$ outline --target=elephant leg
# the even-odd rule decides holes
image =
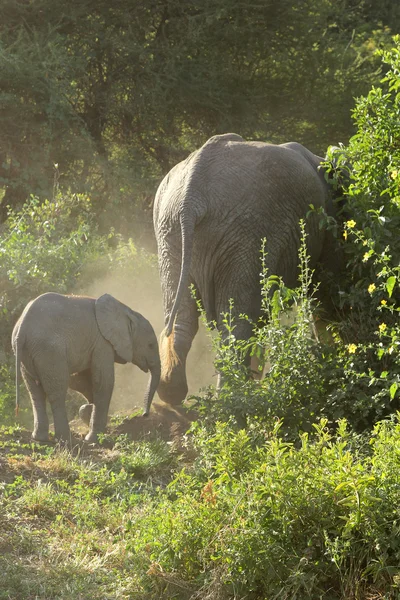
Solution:
[[[66,363],[61,365],[59,361],[54,360],[54,357],[47,357],[47,376],[42,378],[42,384],[52,411],[54,423],[55,437],[60,440],[66,442],[70,442],[70,431],[66,408],[66,396],[68,387],[69,375]]]
[[[34,421],[34,426],[32,434],[32,439],[43,442],[48,441],[49,427],[49,422],[46,410],[46,399],[44,391],[39,381],[35,380],[21,365],[21,373],[30,396],[32,405]]]
[[[64,384],[58,383],[57,390],[53,390],[48,397],[53,416],[55,433],[56,439],[66,442],[70,442],[70,430],[66,408],[66,404],[67,382],[62,383]]]
[[[93,408],[90,420],[89,431],[85,438],[86,441],[92,443],[97,441],[97,434],[105,431],[106,427],[109,408],[114,386],[114,353],[111,345],[107,344],[107,346],[93,352],[91,371],[92,375],[93,397]]]
[[[248,266],[242,276],[240,274],[243,270],[244,266],[239,263],[232,270],[230,276],[226,279],[221,281],[221,285],[216,285],[215,297],[217,318],[217,328],[222,334],[223,339],[226,339],[232,332],[236,340],[247,340],[251,338],[253,334],[253,324],[246,319],[240,317],[241,313],[245,315],[255,324],[260,316],[261,308],[261,295],[259,281],[259,265],[252,269]],[[230,331],[226,329],[224,314],[230,314],[230,299],[233,298],[233,307],[231,313],[233,330]],[[245,358],[246,364],[250,365],[250,356]]]

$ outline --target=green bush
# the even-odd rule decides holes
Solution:
[[[59,193],[54,200],[40,204],[39,200],[33,197],[26,203],[20,212],[10,211],[8,219],[5,224],[0,244],[0,299],[3,317],[0,336],[3,337],[5,328],[10,326],[9,321],[14,319],[22,310],[28,301],[41,293],[52,290],[63,293],[72,288],[85,262],[91,257],[99,253],[104,246],[105,239],[97,235],[89,198],[81,195]]]
[[[346,277],[341,283],[342,291],[340,301],[341,320],[339,332],[347,346],[349,357],[343,361],[347,383],[346,387],[341,386],[341,400],[348,404],[364,404],[365,422],[369,424],[399,408],[400,376],[399,350],[400,334],[398,314],[400,310],[400,239],[398,234],[400,223],[400,120],[400,37],[396,36],[393,50],[379,52],[387,70],[380,87],[373,87],[367,97],[358,99],[353,115],[357,130],[347,146],[335,150],[331,153],[341,169],[346,164],[352,173],[347,186],[344,210],[347,219],[345,223],[343,245],[347,265]]]
[[[345,421],[341,421],[334,437],[328,432],[325,420],[312,426],[313,434],[302,433],[294,447],[281,438],[279,422],[272,431],[265,429],[265,440],[261,445],[258,431],[254,440],[252,431],[235,431],[226,423],[217,423],[212,434],[202,425],[196,424],[193,430],[195,446],[199,455],[192,472],[182,471],[157,502],[151,505],[135,524],[135,536],[127,540],[129,549],[140,554],[146,552],[150,575],[163,574],[165,582],[175,574],[184,583],[203,590],[202,598],[214,597],[206,594],[218,586],[226,591],[222,598],[259,598],[362,599],[374,590],[378,597],[394,598],[399,591],[399,570],[400,543],[397,533],[400,426],[398,422],[384,422],[376,426],[369,440],[371,451],[367,456],[357,451],[357,443],[347,429]]]

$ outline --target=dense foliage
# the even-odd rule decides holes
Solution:
[[[123,209],[126,216],[140,215],[142,203],[147,204],[160,177],[180,159],[212,135],[232,130],[245,136],[274,141],[296,140],[323,154],[330,142],[347,141],[352,132],[350,113],[354,97],[367,92],[370,85],[378,80],[379,60],[373,55],[376,47],[389,47],[392,33],[400,33],[400,10],[396,2],[385,0],[377,4],[369,0],[307,0],[299,5],[289,0],[245,2],[168,0],[133,3],[126,0],[70,0],[68,7],[53,0],[22,2],[1,0],[2,18],[0,26],[0,186],[5,194],[0,206],[0,221],[6,217],[6,206],[20,204],[32,193],[46,199],[52,187],[54,164],[58,164],[61,184],[81,193],[91,193],[98,215],[105,209],[109,219],[117,219]]]
[[[149,559],[154,561],[153,575],[162,569],[179,573],[182,578],[195,582],[198,577],[214,595],[225,588],[225,597],[238,598],[347,598],[364,598],[373,581],[380,592],[389,591],[392,584],[397,581],[399,545],[392,536],[398,516],[397,494],[399,446],[399,425],[394,423],[377,426],[368,441],[373,449],[368,457],[358,452],[344,422],[340,422],[336,439],[331,437],[321,422],[314,425],[314,434],[301,434],[297,449],[280,438],[278,421],[273,431],[264,430],[264,443],[255,445],[251,430],[234,433],[227,425],[217,424],[213,436],[200,425],[195,432],[195,442],[200,454],[192,473],[182,472],[169,487],[163,499],[150,509],[141,522],[139,544],[134,540],[133,550],[139,551],[145,541],[149,546]]]
[[[397,410],[400,388],[399,351],[400,335],[399,322],[400,300],[400,246],[398,232],[400,221],[400,147],[399,143],[400,125],[400,37],[395,37],[395,47],[389,52],[380,52],[383,61],[389,68],[379,87],[374,87],[366,97],[358,100],[352,115],[358,130],[347,146],[336,151],[339,156],[339,163],[345,161],[350,166],[352,177],[347,192],[346,211],[349,217],[345,223],[344,248],[346,259],[346,278],[342,280],[340,332],[352,357],[346,368],[352,397],[372,405],[374,417]]]

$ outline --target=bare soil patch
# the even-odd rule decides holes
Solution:
[[[188,412],[184,407],[180,406],[174,407],[161,401],[154,403],[150,414],[146,417],[139,415],[127,419],[113,430],[113,433],[122,434],[127,434],[133,439],[140,439],[151,436],[156,435],[168,441],[173,439],[178,435],[183,435],[189,428],[192,422],[196,417],[196,413],[192,411]]]

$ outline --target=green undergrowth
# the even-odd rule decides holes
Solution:
[[[20,428],[3,428],[0,433],[0,564],[2,575],[0,586],[0,598],[140,598],[143,589],[136,569],[137,558],[127,550],[126,539],[132,536],[143,509],[171,480],[179,462],[170,445],[158,438],[133,442],[125,436],[114,437],[112,448],[88,448],[79,443],[70,451],[54,445],[39,445],[29,440],[28,432]]]
[[[113,449],[76,447],[73,451],[31,443],[23,429],[1,429],[0,440],[1,495],[0,500],[0,598],[92,599],[115,598],[141,600],[231,599],[244,600],[277,598],[332,599],[397,598],[400,591],[399,481],[400,459],[400,425],[397,418],[377,424],[370,433],[355,437],[342,420],[333,436],[322,421],[313,425],[311,434],[303,433],[292,445],[282,438],[280,421],[271,430],[253,427],[238,431],[229,423],[215,423],[213,429],[195,422],[185,442],[194,457],[190,462],[167,443],[157,438],[133,442],[125,436],[115,437]]]

